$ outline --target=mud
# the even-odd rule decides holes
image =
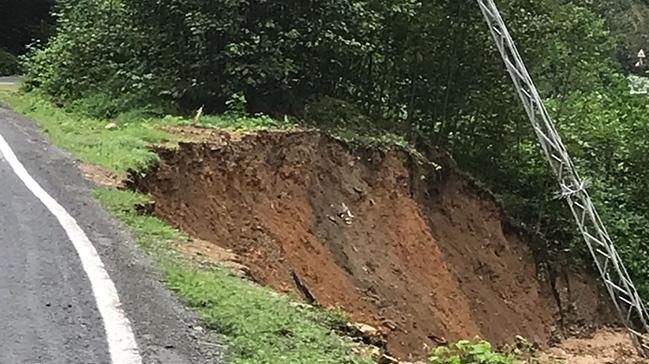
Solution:
[[[120,188],[124,187],[123,182],[123,178],[107,169],[99,166],[81,161],[76,164],[82,173],[85,179],[93,183],[97,186],[101,187]]]
[[[318,132],[270,132],[238,136],[219,131],[207,131],[185,128],[179,131],[195,141],[179,144],[177,149],[160,149],[160,166],[151,171],[132,175],[131,185],[152,195],[156,201],[154,213],[203,241],[228,249],[239,257],[255,281],[297,296],[305,295],[296,285],[296,276],[321,305],[341,307],[353,320],[381,329],[386,335],[388,352],[402,359],[419,358],[435,345],[446,340],[480,337],[501,345],[512,342],[518,334],[543,347],[567,335],[586,332],[615,321],[595,281],[588,274],[563,268],[548,276],[547,267],[517,230],[504,223],[501,211],[493,197],[456,171],[448,159],[442,158],[436,164],[420,165],[403,151],[355,150]]]
[[[556,347],[549,350],[546,354],[542,356],[540,362],[564,363],[573,364],[644,364],[649,363],[649,360],[639,356],[627,332],[619,330],[603,329],[588,337],[580,338],[569,338]]]

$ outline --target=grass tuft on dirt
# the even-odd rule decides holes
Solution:
[[[282,120],[277,120],[262,114],[252,116],[232,114],[226,114],[222,115],[207,115],[200,118],[196,124],[198,127],[213,128],[219,128],[236,131],[269,130],[288,130],[300,128],[298,124],[286,118]]]
[[[345,322],[341,314],[292,302],[290,298],[231,275],[227,270],[216,267],[193,264],[177,250],[177,245],[188,240],[187,236],[156,217],[138,213],[136,206],[148,203],[150,197],[138,193],[110,188],[100,188],[95,191],[95,197],[109,210],[134,230],[142,249],[154,258],[161,268],[166,283],[193,307],[209,327],[224,335],[228,346],[228,362],[235,364],[285,363],[306,364],[370,364],[375,362],[369,358],[361,358],[353,353],[353,340],[339,335],[334,330]],[[188,124],[189,120],[174,117],[158,118],[146,118],[137,113],[126,114],[110,121],[87,118],[60,108],[36,93],[20,93],[15,86],[0,88],[0,100],[10,105],[13,109],[38,121],[55,144],[68,150],[81,160],[102,166],[122,175],[130,168],[140,168],[156,160],[157,156],[149,149],[151,145],[174,142],[174,136],[163,130],[162,126]],[[235,130],[290,128],[290,124],[259,117],[209,116],[202,118],[199,126],[225,128]]]

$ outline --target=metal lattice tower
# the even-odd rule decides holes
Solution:
[[[562,197],[566,200],[599,271],[605,285],[624,324],[627,328],[635,346],[643,356],[649,357],[649,328],[648,323],[649,315],[602,221],[586,189],[585,182],[579,175],[534,84],[496,5],[493,0],[476,0],[487,23],[507,69],[511,77],[545,155],[559,183]]]

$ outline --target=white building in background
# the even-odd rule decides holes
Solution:
[[[634,65],[637,67],[642,67],[645,65],[645,61],[646,55],[644,50],[642,49],[640,49],[637,56],[638,60],[638,62]]]

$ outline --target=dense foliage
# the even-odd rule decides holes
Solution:
[[[17,74],[19,69],[19,65],[17,57],[10,53],[0,48],[0,76],[4,76],[13,75]]]
[[[460,165],[476,174],[502,196],[509,210],[535,231],[544,235],[556,250],[573,249],[580,257],[584,250],[565,207],[552,195],[556,189],[474,0],[315,0],[298,2],[285,0],[59,0],[57,7],[58,31],[46,47],[31,54],[27,64],[27,86],[41,89],[59,101],[101,117],[111,117],[128,109],[143,108],[156,112],[175,110],[188,113],[204,105],[207,111],[225,110],[228,100],[247,100],[248,110],[276,115],[288,114],[316,124],[357,129],[385,129],[403,135],[422,149],[436,144],[452,151]],[[589,0],[500,0],[501,9],[583,175],[588,178],[607,224],[645,297],[649,297],[649,249],[644,242],[649,221],[649,159],[646,152],[649,142],[646,99],[631,96],[621,70],[628,66],[629,51],[642,45],[643,4],[639,0],[594,2]]]

